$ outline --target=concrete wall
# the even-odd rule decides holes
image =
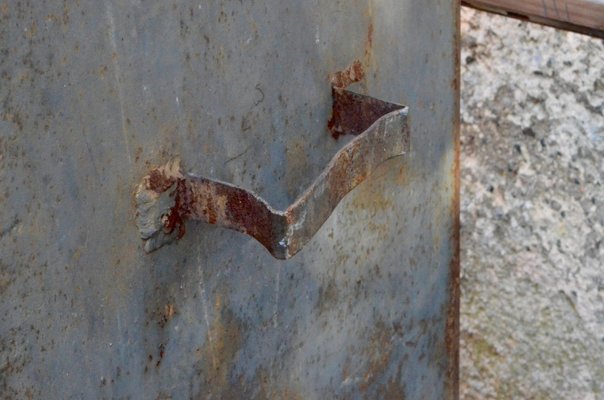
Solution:
[[[461,388],[463,399],[604,399],[604,187],[604,41],[597,39],[465,9],[462,13],[462,206]]]

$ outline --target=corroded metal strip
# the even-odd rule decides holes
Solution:
[[[137,213],[137,223],[147,253],[185,235],[185,219],[190,218],[240,231],[255,238],[277,259],[287,259],[300,251],[327,219],[333,210],[345,195],[369,176],[376,167],[387,159],[409,152],[409,133],[407,125],[407,107],[382,101],[334,87],[332,116],[328,125],[334,137],[347,133],[358,135],[335,155],[325,169],[307,190],[290,206],[284,211],[275,210],[261,198],[246,190],[227,183],[183,173],[177,159],[150,172],[139,186],[136,193]]]

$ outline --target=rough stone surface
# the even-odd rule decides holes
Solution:
[[[461,392],[464,399],[604,399],[604,187],[604,44],[602,40],[463,8],[462,15],[462,254],[461,345]]]

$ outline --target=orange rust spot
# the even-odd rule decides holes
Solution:
[[[345,88],[354,83],[361,81],[365,76],[365,72],[362,63],[358,60],[354,60],[352,64],[345,68],[344,70],[335,72],[329,76],[330,82],[332,87],[339,88]]]
[[[167,304],[164,308],[164,319],[167,321],[171,320],[175,313],[175,308],[173,304]]]

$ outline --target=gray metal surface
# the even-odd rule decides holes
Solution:
[[[437,1],[266,2],[64,1],[51,0],[44,2],[8,2],[0,5],[0,337],[0,390],[4,398],[80,399],[113,398],[151,399],[170,398],[373,398],[438,399],[455,397],[457,386],[457,129],[457,4]],[[275,260],[250,237],[202,223],[187,223],[188,234],[178,243],[148,255],[143,251],[134,218],[133,190],[150,168],[179,156],[192,173],[235,184],[261,196],[278,209],[286,207],[306,189],[346,138],[333,139],[325,128],[331,107],[329,76],[356,61],[361,61],[367,77],[350,89],[409,106],[412,149],[408,157],[389,159],[343,200],[305,248],[290,261]]]

